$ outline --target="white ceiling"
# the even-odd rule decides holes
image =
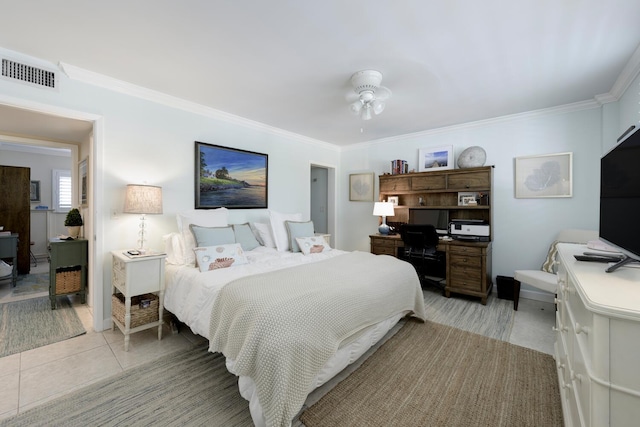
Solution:
[[[392,1],[336,0],[312,1],[290,0],[194,0],[28,1],[0,0],[3,20],[0,30],[0,47],[56,63],[62,62],[298,134],[341,146],[594,99],[596,95],[609,93],[640,45],[640,1],[636,0],[400,0]],[[345,99],[351,74],[361,69],[375,69],[384,73],[382,84],[394,92],[383,113],[366,122],[350,114]]]

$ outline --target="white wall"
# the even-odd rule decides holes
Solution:
[[[409,161],[409,169],[417,168],[418,149],[453,145],[456,156],[469,146],[478,145],[484,148],[487,154],[486,165],[494,165],[494,189],[492,194],[493,220],[493,276],[500,275],[513,276],[513,270],[539,268],[554,237],[560,229],[571,227],[594,229],[598,228],[599,184],[599,161],[601,150],[601,108],[590,108],[572,112],[530,114],[439,130],[370,145],[363,145],[346,150],[341,157],[341,188],[347,188],[348,174],[370,170],[378,175],[389,171],[391,159],[403,159]],[[515,199],[514,194],[514,157],[573,151],[573,197],[557,199]],[[350,202],[345,189],[340,200],[341,231],[339,244],[347,250],[369,250],[369,235],[377,231],[377,218],[372,215],[373,203]],[[376,181],[376,200],[378,193],[378,185]]]

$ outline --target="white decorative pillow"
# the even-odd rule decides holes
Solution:
[[[202,272],[239,265],[245,264],[249,263],[239,243],[232,244],[204,247],[198,247],[194,249],[194,252],[197,260],[198,268]]]
[[[252,226],[256,233],[261,244],[266,247],[272,248],[276,247],[275,241],[273,237],[270,225],[266,223],[257,223],[253,222]]]
[[[319,253],[329,251],[331,250],[331,248],[324,238],[323,236],[313,236],[309,237],[299,237],[295,239],[300,249],[304,255],[308,255],[312,253]]]
[[[173,232],[162,237],[163,242],[165,247],[165,251],[167,255],[166,261],[170,264],[179,265],[183,265],[187,263],[185,259],[184,250],[184,240],[181,233]]]
[[[178,231],[181,233],[184,240],[184,248],[185,264],[195,264],[195,258],[193,250],[196,246],[194,237],[190,230],[189,225],[192,224],[208,227],[222,227],[228,225],[228,209],[224,208],[207,210],[193,210],[182,212],[177,215],[177,221]]]
[[[269,210],[271,228],[275,242],[276,247],[278,251],[286,251],[290,250],[290,247],[287,230],[285,225],[285,221],[295,221],[299,222],[302,221],[302,213],[286,214],[280,213]]]
[[[314,225],[312,221],[302,222],[289,221],[285,221],[285,225],[288,232],[289,244],[291,252],[300,252],[300,249],[295,238],[309,236],[314,236]]]

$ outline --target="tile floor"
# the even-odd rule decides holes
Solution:
[[[124,337],[119,330],[97,332],[93,331],[91,313],[87,306],[74,302],[75,307],[88,333],[62,342],[0,358],[0,419],[8,417],[80,388],[180,349],[184,349],[205,340],[182,327],[179,334],[172,334],[168,326],[164,327],[162,340],[158,341],[156,328],[132,334],[128,353],[124,351]],[[555,321],[553,304],[521,298],[509,342],[551,354],[553,350],[554,335],[551,329]]]

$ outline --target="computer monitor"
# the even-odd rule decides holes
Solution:
[[[449,210],[439,209],[409,209],[409,224],[429,224],[434,226],[439,234],[448,234],[449,214]]]

